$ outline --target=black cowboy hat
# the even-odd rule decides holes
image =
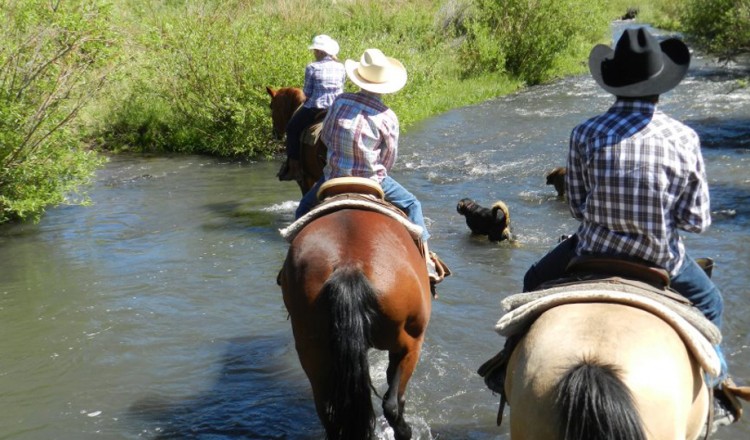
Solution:
[[[630,97],[639,97],[663,94],[673,88],[686,76],[690,61],[690,53],[685,43],[675,38],[666,39],[660,43],[644,27],[627,29],[620,38],[614,50],[608,46],[599,44],[593,48],[589,57],[589,68],[594,79],[605,90],[617,96]]]

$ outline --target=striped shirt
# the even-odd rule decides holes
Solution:
[[[380,183],[384,179],[396,160],[398,147],[399,123],[396,114],[383,103],[378,95],[362,91],[356,93],[344,93],[336,99],[326,115],[320,136],[327,147],[327,163],[324,169],[324,175],[326,179],[349,176],[370,178]]]
[[[309,108],[325,109],[329,107],[337,96],[342,93],[346,77],[346,72],[343,64],[336,61],[330,56],[327,56],[322,59],[308,64],[305,70],[305,76],[303,92],[307,98],[303,106]]]
[[[685,250],[677,230],[700,233],[711,224],[709,193],[698,135],[690,128],[657,110],[655,104],[649,102],[618,100],[608,111],[575,127],[571,134],[566,181],[570,209],[573,216],[582,222],[578,231],[579,241],[577,254],[603,254],[636,257],[664,268],[674,276],[684,262]]]

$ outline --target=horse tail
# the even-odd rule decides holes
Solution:
[[[371,380],[369,372],[368,350],[372,347],[372,329],[379,312],[379,307],[376,292],[362,271],[357,266],[338,267],[323,286],[319,300],[324,308],[330,312],[330,343],[332,351],[332,365],[329,378],[331,389],[326,409],[328,438],[332,440],[347,439],[364,439],[371,438],[374,431],[375,415],[371,398]]]
[[[642,425],[642,421],[629,388],[621,379],[619,370],[614,366],[585,359],[565,373],[557,387],[556,401],[561,410],[560,416],[562,421],[561,432],[563,440],[645,440],[646,436]]]

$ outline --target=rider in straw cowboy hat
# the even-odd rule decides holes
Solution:
[[[308,48],[313,51],[315,61],[306,66],[303,91],[306,97],[306,101],[294,114],[287,125],[286,134],[286,151],[289,161],[283,165],[279,175],[279,180],[296,180],[299,174],[300,144],[300,136],[305,129],[312,124],[321,112],[329,108],[336,96],[342,93],[346,77],[344,67],[336,57],[339,51],[339,44],[328,35],[318,35],[313,38],[312,43]]]
[[[724,301],[720,292],[708,276],[686,252],[677,230],[700,233],[711,224],[708,186],[698,135],[690,128],[656,109],[659,96],[677,86],[687,74],[691,53],[682,41],[672,38],[659,42],[646,28],[626,29],[614,49],[604,45],[595,46],[589,56],[589,70],[599,86],[617,98],[609,110],[578,125],[571,133],[566,180],[569,207],[573,216],[581,222],[576,234],[562,243],[529,269],[524,280],[524,291],[532,290],[545,281],[561,277],[569,261],[576,255],[613,255],[634,258],[665,269],[670,273],[671,287],[691,301],[710,320],[720,328]],[[726,362],[720,347],[715,346],[722,364],[722,375],[711,384],[717,386],[714,427],[735,422],[742,412],[739,403],[730,389],[738,389],[725,381],[727,374]],[[739,393],[749,394],[747,388]]]
[[[296,212],[297,219],[308,212],[317,202],[316,196],[321,183],[331,178],[352,176],[368,178],[377,181],[382,187],[386,200],[404,211],[412,222],[423,228],[422,239],[431,281],[435,284],[451,272],[427,247],[428,232],[424,220],[420,201],[388,174],[396,161],[398,149],[399,121],[395,113],[381,101],[381,95],[396,92],[405,86],[407,79],[406,69],[399,60],[384,55],[382,51],[373,48],[365,50],[359,61],[346,60],[345,67],[348,78],[362,90],[356,93],[344,93],[335,100],[324,121],[321,137],[327,148],[327,161],[322,178],[303,197]]]

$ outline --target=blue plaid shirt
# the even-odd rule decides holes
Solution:
[[[327,148],[327,163],[324,169],[324,175],[326,179],[351,176],[369,178],[381,183],[397,159],[399,131],[399,122],[395,113],[382,102],[379,96],[365,91],[354,93],[344,93],[337,98],[329,110],[324,121],[320,136]]]
[[[588,253],[631,256],[656,264],[675,275],[684,261],[685,250],[677,230],[701,233],[711,224],[709,193],[698,135],[692,129],[657,110],[655,104],[649,102],[618,100],[608,111],[575,127],[571,134],[566,183],[571,214],[580,221],[578,254]]]
[[[346,72],[343,64],[336,61],[330,56],[327,56],[322,59],[308,64],[305,70],[305,76],[303,92],[307,98],[303,106],[307,108],[312,108],[325,109],[329,107],[337,96],[343,92],[344,85],[346,78]]]

